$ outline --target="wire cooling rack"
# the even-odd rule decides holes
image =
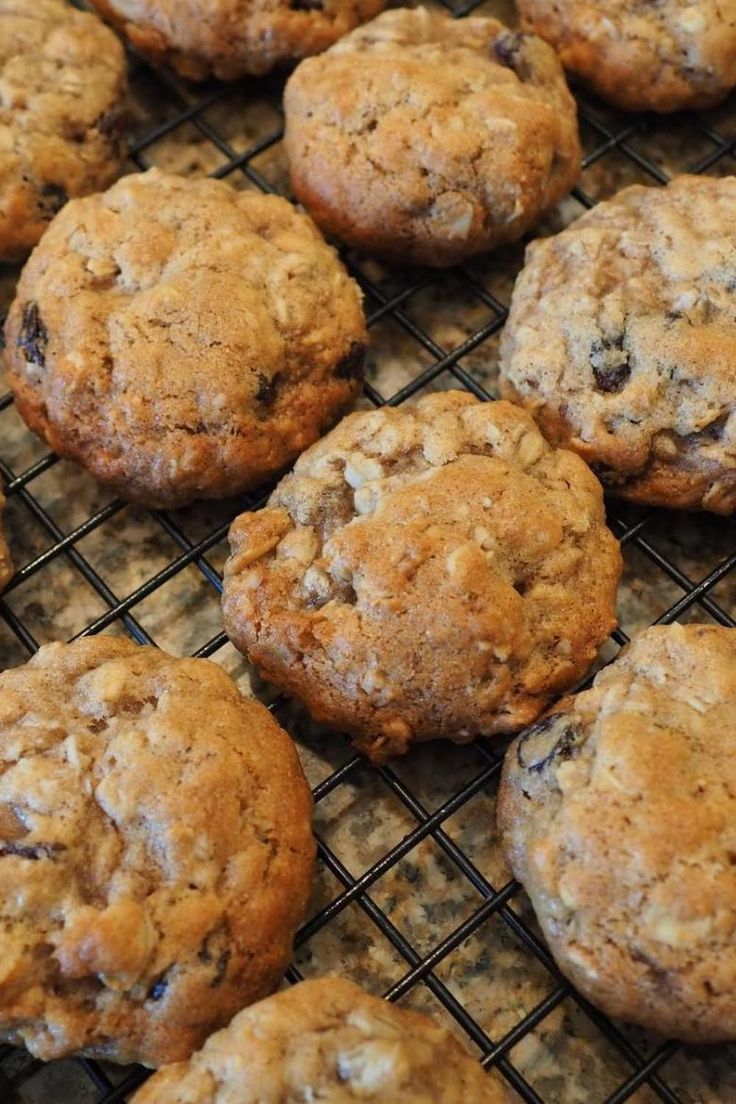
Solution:
[[[313,733],[294,705],[277,699],[273,708],[297,740],[314,791],[320,862],[310,916],[298,934],[289,980],[339,970],[392,1000],[406,999],[445,1021],[509,1085],[509,1097],[532,1104],[621,1104],[625,1101],[689,1104],[736,1100],[736,1053],[729,1047],[686,1049],[609,1020],[580,998],[559,974],[537,930],[523,892],[504,867],[495,837],[493,809],[503,747],[482,741],[470,749],[434,744],[380,769],[367,764],[339,737]],[[18,570],[0,602],[0,665],[20,663],[44,641],[108,630],[182,654],[212,657],[245,681],[249,673],[220,630],[219,596],[229,520],[264,500],[264,494],[178,512],[147,512],[110,499],[83,473],[49,453],[23,428],[9,393],[0,398],[0,471],[7,485],[9,534]],[[347,253],[344,260],[363,288],[373,341],[364,404],[398,404],[430,388],[461,387],[484,399],[494,394],[498,338],[523,250],[517,246],[445,273],[385,269],[367,258]],[[139,170],[154,164],[180,172],[209,173],[240,186],[289,193],[281,142],[280,80],[192,88],[132,57],[130,70],[139,122],[130,157]],[[645,624],[694,619],[734,626],[736,530],[728,520],[635,510],[609,502],[609,522],[622,544],[626,566],[621,592],[621,628],[612,635],[606,658]],[[711,113],[660,119],[624,116],[580,95],[579,102],[585,159],[580,185],[541,231],[552,231],[628,182],[665,183],[672,172],[734,173],[736,102]],[[0,1046],[0,1100],[56,1104],[124,1101],[146,1072],[81,1059],[43,1065],[22,1051]],[[0,270],[0,290],[7,308],[17,272]],[[502,2],[482,5],[483,14],[511,15]],[[480,8],[478,3],[451,5],[458,18]]]

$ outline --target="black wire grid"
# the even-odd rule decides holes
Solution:
[[[690,1104],[736,1099],[736,1090],[713,1087],[714,1068],[736,1067],[727,1047],[695,1052],[613,1023],[582,1000],[559,974],[537,932],[518,884],[503,874],[498,885],[457,841],[450,825],[481,795],[494,795],[504,749],[482,741],[471,751],[416,751],[412,755],[472,755],[472,767],[457,785],[447,784],[437,803],[418,793],[402,764],[375,768],[349,752],[315,784],[320,863],[337,891],[328,893],[296,937],[296,965],[289,970],[289,981],[299,980],[310,961],[309,943],[337,926],[348,909],[356,906],[375,937],[385,940],[401,965],[398,977],[383,992],[392,1001],[411,993],[412,1003],[434,1002],[436,1012],[450,1018],[486,1067],[494,1066],[526,1104],[562,1104],[569,1099],[564,1085],[525,1075],[514,1056],[564,1001],[584,1023],[588,1035],[605,1040],[608,1079],[587,1099],[615,1104],[630,1100]],[[416,270],[386,273],[366,258],[346,254],[346,263],[365,291],[369,325],[377,332],[388,323],[411,353],[415,370],[402,386],[381,388],[380,341],[365,386],[366,404],[398,404],[429,388],[462,387],[482,398],[492,397],[492,371],[476,370],[495,361],[495,341],[505,321],[509,285],[520,263],[520,249],[443,274]],[[0,602],[10,654],[0,657],[5,665],[38,648],[37,629],[13,594],[38,575],[44,590],[55,585],[41,573],[65,560],[70,576],[93,589],[105,608],[75,635],[118,629],[141,643],[156,643],[139,613],[149,598],[189,568],[199,573],[210,608],[218,607],[222,579],[212,557],[223,545],[231,517],[264,501],[265,492],[224,506],[224,514],[192,535],[184,512],[151,511],[147,516],[173,550],[166,564],[122,597],[81,546],[127,508],[120,500],[105,502],[69,532],[35,489],[59,460],[49,453],[19,471],[6,460],[6,436],[0,427],[0,469],[17,528],[35,525],[45,546],[18,569]],[[236,90],[231,86],[192,88],[132,57],[131,78],[134,90],[142,83],[161,120],[151,127],[150,114],[130,150],[133,163],[142,170],[156,161],[156,148],[185,129],[219,161],[211,175],[271,193],[287,186],[265,167],[281,141],[280,81],[268,80]],[[629,180],[665,184],[670,170],[733,174],[736,151],[736,104],[711,113],[666,120],[619,115],[584,97],[578,97],[586,153],[581,184],[573,193],[576,214]],[[609,502],[609,522],[621,542],[633,588],[652,586],[668,595],[656,622],[667,623],[690,615],[733,627],[736,623],[713,593],[736,566],[736,532],[730,522],[701,518],[695,524],[717,538],[718,555],[707,571],[685,565],[661,536],[662,512],[633,510]],[[512,1027],[493,1038],[443,972],[455,951],[482,938],[489,920],[500,924],[528,967],[546,978],[546,996],[518,1014]],[[386,875],[412,871],[412,856],[429,840],[475,899],[469,914],[433,940],[430,925],[421,940],[408,938],[387,904],[378,904],[376,885]],[[339,793],[377,785],[403,813],[405,826],[396,843],[355,876],[319,827],[319,807]],[[121,1071],[87,1059],[73,1062],[75,1087],[63,1099],[110,1104],[124,1099],[147,1075],[138,1067]],[[34,1088],[43,1065],[23,1052],[0,1046],[0,1100],[57,1101],[57,1091]],[[238,150],[211,117],[237,94],[260,104],[273,123]],[[412,305],[429,300],[441,312],[448,280],[452,279],[459,302],[474,304],[471,330],[448,343]],[[209,633],[193,655],[214,657],[227,644],[223,632]],[[287,702],[277,701],[273,707],[297,736]],[[478,2],[454,6],[446,3],[456,17],[477,9]],[[0,400],[0,426],[13,401],[7,393]],[[613,650],[629,639],[621,628],[613,634]],[[697,1068],[696,1087],[687,1087],[690,1067]],[[351,947],[346,945],[344,961],[349,974]],[[42,636],[54,637],[53,623]],[[493,976],[493,954],[486,967]],[[680,525],[675,514],[667,524]]]

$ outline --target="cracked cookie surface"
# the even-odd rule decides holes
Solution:
[[[24,269],[6,325],[6,362],[19,413],[60,455],[78,461],[124,497],[153,506],[178,506],[197,498],[216,498],[241,493],[280,471],[338,417],[359,391],[366,337],[360,291],[310,220],[284,199],[236,190],[219,181],[185,179],[152,170],[123,178],[106,193],[72,202],[59,214]]]
[[[91,0],[95,7],[136,49],[155,63],[169,65],[183,77],[194,80],[203,80],[213,76],[223,80],[233,80],[246,75],[263,75],[275,67],[324,50],[357,25],[381,11],[386,0]]]
[[[566,689],[586,670],[615,621],[614,606],[621,561],[617,543],[605,525],[600,484],[574,453],[549,448],[527,413],[505,402],[481,403],[466,393],[448,392],[429,396],[410,406],[350,415],[299,459],[260,511],[243,514],[230,527],[231,556],[225,568],[223,606],[228,636],[256,663],[264,677],[303,699],[316,718],[353,735],[357,746],[376,761],[406,750],[411,742],[444,737],[463,743],[478,735],[514,731],[537,716],[554,694]]]
[[[303,982],[238,1014],[228,1027],[214,1035],[191,1060],[160,1071],[139,1090],[131,1104],[257,1104],[267,1100],[287,1104],[323,1100],[336,1104],[400,1101],[409,1104],[503,1104],[504,1096],[493,1075],[485,1073],[448,1031],[424,1015],[371,996],[355,984],[336,976]]]
[[[302,63],[287,82],[284,99],[286,119],[285,141],[294,192],[324,230],[365,251],[402,262],[444,266],[518,238],[571,188],[580,170],[580,152],[575,105],[554,52],[536,36],[511,32],[496,20],[470,17],[457,20],[421,8],[390,11],[350,34],[324,54]]]
[[[636,637],[615,662],[597,675],[592,688],[560,703],[549,716],[520,735],[508,748],[499,796],[499,823],[511,869],[526,888],[557,964],[583,994],[606,1013],[695,1044],[736,1038],[736,769],[733,751],[736,704],[736,631],[718,626],[676,625],[650,628]]]
[[[736,177],[713,178],[680,175],[664,189],[633,186],[594,208],[557,236],[531,243],[514,290],[509,317],[501,339],[501,388],[504,396],[529,408],[550,442],[574,450],[587,460],[612,493],[641,503],[730,514],[736,507],[736,423],[734,393],[736,354],[736,284],[732,259],[736,248]]]
[[[0,0],[0,261],[21,260],[36,244],[51,219],[70,197],[84,195],[109,186],[125,161],[125,100],[127,85],[125,55],[114,34],[95,16],[78,10],[62,0]]]
[[[517,0],[523,25],[549,42],[558,53],[564,66],[608,101],[626,110],[651,110],[660,112],[713,107],[720,103],[736,84],[736,5],[730,0],[619,0]]]
[[[183,1059],[247,1003],[271,993],[289,962],[292,937],[307,902],[314,854],[310,794],[292,742],[261,704],[242,697],[226,672],[208,661],[177,658],[112,637],[90,637],[69,645],[47,644],[25,666],[0,674],[0,1038],[46,1060],[74,1053],[152,1065]]]

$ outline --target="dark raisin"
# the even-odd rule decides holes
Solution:
[[[0,846],[0,857],[9,856],[14,856],[23,858],[32,861],[37,861],[41,859],[51,859],[59,852],[66,850],[65,845],[57,843],[30,845],[25,845],[14,843],[7,843]]]
[[[590,463],[590,468],[604,486],[605,487],[619,487],[625,485],[631,479],[631,473],[619,471],[600,461],[594,461]]]
[[[290,9],[297,11],[319,11],[323,10],[323,3],[319,0],[290,0]]]
[[[168,984],[165,978],[160,978],[151,987],[147,995],[147,999],[154,1001],[160,1000],[165,994]]]
[[[521,79],[525,79],[530,73],[524,57],[524,49],[525,43],[529,36],[519,32],[506,31],[498,35],[492,44],[492,51],[496,59],[504,66],[516,73]]]
[[[366,350],[365,346],[358,342],[352,342],[346,355],[339,361],[334,370],[335,376],[340,379],[362,380],[363,376],[363,369]]]
[[[631,373],[628,354],[623,345],[624,338],[622,333],[618,338],[612,340],[607,338],[596,340],[592,343],[589,355],[590,362],[598,389],[608,393],[614,393],[622,390],[629,378]]]
[[[259,384],[255,395],[256,401],[264,405],[272,405],[276,398],[281,381],[281,373],[276,372],[270,379],[263,373],[258,373]]]
[[[576,757],[579,751],[580,727],[570,720],[566,714],[553,714],[527,728],[519,738],[516,749],[517,763],[522,769],[534,773],[542,773],[554,760],[568,760]],[[534,757],[534,745],[532,744],[532,759],[526,762],[524,752],[532,741],[537,741],[541,737],[548,737],[541,740],[541,747],[536,750],[545,752],[540,756]],[[558,736],[550,749],[548,746],[548,741]],[[557,727],[562,728],[558,735],[556,731]]]
[[[63,186],[55,184],[47,184],[40,190],[38,203],[41,214],[45,218],[51,218],[68,202],[68,194]]]
[[[228,965],[231,955],[229,948],[222,951],[217,960],[216,967],[216,973],[214,978],[210,983],[210,987],[215,988],[221,984],[226,974]]]
[[[41,367],[45,366],[45,354],[48,343],[48,334],[40,316],[38,306],[34,301],[26,304],[23,310],[20,332],[17,341],[17,346],[23,350],[27,360]]]

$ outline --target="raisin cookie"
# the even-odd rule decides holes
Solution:
[[[283,468],[337,418],[358,392],[367,337],[359,290],[309,219],[281,198],[236,190],[220,181],[186,179],[153,171],[124,178],[104,194],[71,202],[57,217],[24,269],[6,327],[8,374],[20,414],[60,455],[77,461],[126,498],[154,506],[178,506],[197,498],[219,498],[248,490]]]
[[[600,484],[574,453],[550,449],[527,414],[505,402],[481,403],[462,391],[427,395],[414,406],[353,414],[302,456],[260,511],[244,514],[230,527],[231,556],[226,566],[223,600],[226,628],[235,645],[248,654],[266,678],[304,700],[316,718],[353,735],[357,746],[375,761],[405,751],[412,742],[442,737],[465,743],[476,736],[514,731],[536,718],[554,695],[570,687],[586,670],[615,621],[614,605],[621,564],[619,547],[605,525]]]
[[[726,514],[736,509],[736,285],[733,262],[736,245],[736,177],[716,178],[679,176],[665,189],[634,186],[592,209],[560,235],[533,243],[527,250],[526,264],[517,281],[501,345],[501,393],[528,408],[551,443],[578,451],[613,493],[634,501],[676,508],[703,509]]]
[[[495,1080],[472,1059],[448,1031],[423,1014],[395,1006],[336,976],[304,982],[277,994],[238,1014],[228,1027],[213,1035],[191,1059],[158,1072],[137,1093],[130,1104],[252,1104],[330,1100],[330,1104],[350,1104],[355,1101],[412,1104],[502,1104],[504,1097]]]
[[[554,52],[537,36],[513,33],[493,18],[465,18],[458,20],[421,8],[389,11],[346,37],[323,55],[300,64],[285,90],[286,143],[294,192],[322,228],[352,245],[392,260],[443,267],[518,238],[546,211],[571,189],[580,169],[580,150],[575,105]]]
[[[37,243],[51,218],[71,196],[82,196],[108,186],[118,173],[126,158],[125,128],[126,67],[124,52],[114,35],[96,16],[80,11],[61,0],[2,0],[0,7],[0,262],[22,259]]]
[[[2,525],[2,516],[5,506],[5,498],[0,489],[0,592],[2,590],[13,574],[13,569],[9,551]]]
[[[121,639],[95,636],[70,645],[48,644],[25,666],[0,674],[0,1040],[25,1047],[44,1061],[73,1053],[154,1066],[184,1059],[241,1007],[272,992],[290,959],[292,936],[306,906],[315,851],[310,824],[311,797],[291,740],[257,701],[243,699],[225,672],[210,661],[175,658]]]
[[[213,75],[222,80],[233,80],[246,75],[263,75],[275,67],[324,50],[343,35],[382,10],[385,0],[183,0],[91,0],[95,7],[141,53],[157,64],[167,64],[188,80],[203,80]]]
[[[539,34],[556,49],[566,70],[577,76],[606,100],[626,110],[650,110],[659,112],[712,107],[720,103],[736,84],[736,7],[732,0],[621,0],[517,0],[524,27]]]
[[[736,1038],[736,704],[736,631],[716,625],[654,627],[640,634],[613,664],[597,675],[592,688],[562,702],[552,714],[523,733],[508,749],[501,786],[499,816],[506,852],[515,876],[524,884],[559,967],[586,997],[607,1013],[696,1044]]]

